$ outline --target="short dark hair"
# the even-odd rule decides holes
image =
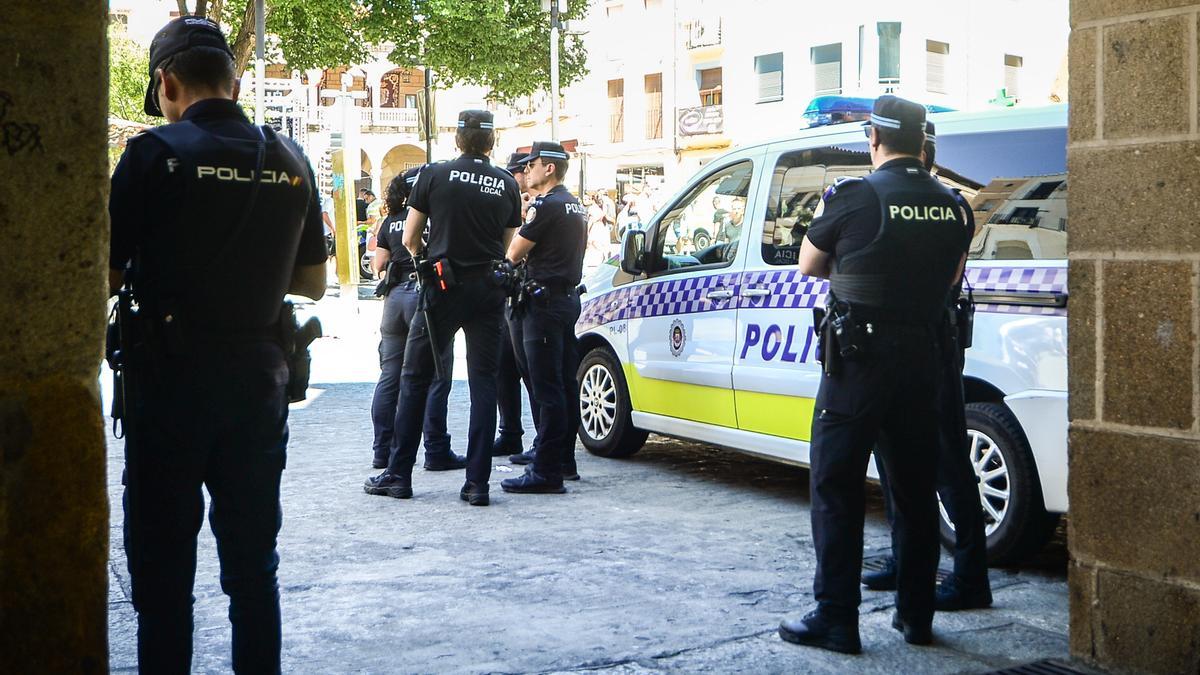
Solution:
[[[554,173],[555,178],[559,183],[565,181],[569,165],[569,161],[565,159],[548,159],[544,157],[542,159],[543,163],[554,165],[555,168]]]
[[[925,154],[925,158],[924,165],[927,171],[931,171],[934,165],[936,156],[936,148],[935,143],[926,140],[923,147],[923,151]]]
[[[236,79],[235,66],[232,58],[223,50],[213,47],[200,46],[184,50],[172,56],[159,66],[166,72],[170,72],[174,76],[187,87],[211,89],[232,93]]]
[[[397,174],[389,183],[386,189],[385,196],[385,203],[390,214],[398,215],[404,207],[409,191],[404,174]]]
[[[915,156],[919,156],[924,140],[924,132],[902,132],[898,130],[875,126],[880,144],[896,153]]]
[[[456,143],[461,151],[466,154],[479,155],[488,155],[494,147],[495,135],[492,130],[467,127],[458,127],[456,134]]]

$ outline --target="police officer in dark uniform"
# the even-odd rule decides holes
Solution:
[[[986,532],[979,499],[978,480],[970,460],[965,415],[965,405],[962,379],[964,342],[970,337],[959,328],[971,324],[965,313],[973,310],[965,300],[960,307],[961,281],[951,291],[942,334],[945,378],[942,391],[942,420],[936,485],[940,500],[955,528],[954,572],[938,585],[935,597],[936,611],[952,611],[990,607],[992,600],[987,572]],[[862,583],[870,590],[896,590],[895,557],[890,555],[880,571],[863,572]],[[927,171],[933,171],[936,154],[936,125],[927,121],[922,160]],[[952,191],[966,222],[967,238],[973,237],[975,226],[971,206],[957,189]],[[880,483],[886,496],[890,491],[886,468],[878,462]],[[891,502],[884,499],[889,522],[893,521]],[[879,444],[886,444],[888,438],[884,434]]]
[[[526,391],[532,391],[527,372],[523,370],[513,346],[510,332],[506,326],[503,332],[497,390],[499,417],[498,435],[493,445],[492,456],[512,456],[514,463],[529,463],[525,459],[535,453],[536,439],[529,453],[525,453],[522,442],[524,431],[521,419],[521,386],[523,381]],[[506,168],[514,177],[522,192],[522,220],[529,195],[524,182],[524,165],[520,162],[528,153],[515,152],[510,155]],[[536,402],[530,392],[531,412],[536,429],[539,417]]]
[[[880,433],[886,433],[891,441],[876,453],[889,474],[894,508],[898,591],[893,624],[911,644],[930,644],[938,550],[937,509],[934,487],[938,445],[942,357],[939,334],[951,287],[961,275],[967,244],[963,215],[953,195],[926,171],[919,158],[924,140],[925,108],[891,95],[877,98],[866,131],[875,172],[862,179],[842,179],[825,194],[801,247],[800,270],[805,274],[830,278],[829,302],[822,327],[824,375],[817,396],[811,447],[812,532],[818,560],[813,592],[819,607],[802,618],[782,621],[778,632],[787,641],[848,653],[862,651],[858,631],[866,466]]]
[[[488,156],[494,146],[493,114],[482,110],[464,110],[459,116],[456,143],[463,154],[455,160],[431,165],[421,172],[408,201],[409,209],[402,242],[417,260],[424,283],[421,291],[428,308],[414,318],[406,348],[401,379],[401,398],[394,431],[393,451],[386,471],[365,481],[366,493],[403,498],[412,497],[411,473],[420,439],[427,396],[434,373],[434,352],[440,358],[459,328],[466,334],[468,374],[471,398],[466,480],[459,497],[473,505],[487,505],[492,443],[496,424],[496,376],[501,338],[504,291],[493,282],[492,264],[501,259],[520,221],[520,194],[515,179],[503,169],[491,165]],[[430,225],[428,246],[421,241],[426,222]]]
[[[581,312],[577,288],[581,280],[586,240],[586,208],[561,184],[568,168],[568,153],[556,142],[536,142],[524,162],[528,190],[539,194],[526,211],[525,223],[508,249],[508,260],[514,264],[525,262],[528,285],[537,290],[527,291],[524,306],[517,309],[510,324],[513,344],[522,348],[539,417],[538,445],[534,460],[523,476],[501,481],[504,491],[524,493],[564,493],[563,478],[577,479],[574,451],[579,412],[576,374],[579,359],[574,326]]]
[[[415,267],[411,255],[401,242],[407,211],[406,201],[422,167],[415,167],[391,179],[385,195],[389,216],[382,222],[377,239],[377,250],[372,262],[376,275],[387,272],[376,291],[384,296],[379,350],[381,370],[372,401],[372,420],[374,429],[373,468],[386,468],[391,452],[405,348],[412,324],[418,312],[419,288],[414,277]],[[447,423],[448,397],[451,389],[454,351],[453,338],[442,356],[442,377],[433,380],[426,403],[423,429],[425,450],[424,469],[433,471],[463,469],[466,465],[466,459],[451,452]]]
[[[279,489],[287,446],[288,375],[280,329],[282,301],[288,291],[320,299],[325,289],[325,252],[321,212],[311,168],[298,146],[267,128],[255,128],[235,102],[238,91],[232,54],[217,24],[189,15],[170,21],[155,37],[150,48],[145,113],[170,121],[131,140],[113,175],[109,206],[111,220],[110,285],[114,292],[129,283],[138,312],[122,322],[122,364],[126,385],[125,544],[138,623],[138,656],[141,672],[187,673],[191,664],[196,540],[204,513],[203,486],[211,496],[209,520],[217,542],[222,589],[229,596],[235,672],[279,672],[281,642],[276,543],[281,521]]]

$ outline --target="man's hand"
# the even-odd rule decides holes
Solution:
[[[403,244],[414,258],[418,258],[425,247],[422,238],[422,234],[428,221],[428,216],[414,208],[410,208],[405,223],[402,239]]]
[[[537,243],[518,234],[512,238],[511,242],[507,247],[507,251],[506,258],[514,264],[517,264],[526,259],[529,253]],[[512,229],[507,231],[511,233]]]

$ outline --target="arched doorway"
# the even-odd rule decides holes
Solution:
[[[417,108],[417,93],[424,88],[424,72],[418,69],[410,68],[397,68],[385,74],[380,80],[380,106],[386,108]]]
[[[381,189],[385,190],[392,178],[415,166],[419,166],[425,163],[426,156],[424,150],[411,144],[394,146],[383,158],[381,174]]]

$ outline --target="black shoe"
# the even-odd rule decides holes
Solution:
[[[530,469],[524,475],[514,478],[506,479],[501,482],[502,489],[507,492],[538,494],[562,494],[567,492],[561,480],[555,481],[545,478]]]
[[[905,640],[908,644],[919,645],[929,645],[933,642],[931,622],[913,623],[902,619],[898,611],[893,613],[892,622],[892,627],[898,631],[902,632]]]
[[[895,557],[887,556],[884,563],[884,567],[878,571],[863,572],[861,579],[862,584],[869,590],[880,591],[895,591],[897,587],[896,573],[897,574]]]
[[[992,596],[990,590],[990,584],[986,577],[980,582],[976,583],[964,582],[952,573],[936,588],[935,603],[935,611],[953,611],[988,608],[992,605]]]
[[[407,499],[413,496],[411,476],[401,476],[385,471],[379,475],[368,478],[364,484],[364,491],[371,495],[383,495],[401,499]]]
[[[473,506],[486,506],[490,504],[489,491],[488,483],[474,483],[470,481],[466,481],[460,491],[460,499],[467,502]]]
[[[500,457],[515,454],[519,454],[523,452],[523,447],[520,436],[506,436],[502,434],[495,439],[491,452],[491,457]]]
[[[389,457],[384,457],[374,456],[372,463],[372,468],[377,469],[385,469],[389,462]]]
[[[444,455],[438,455],[431,457],[427,452],[423,467],[426,471],[441,471],[460,470],[466,468],[467,462],[465,458],[452,452],[448,452]]]
[[[509,457],[510,464],[521,465],[525,465],[532,464],[535,458],[532,452],[528,453],[522,452],[523,453],[514,454]]]
[[[564,467],[562,477],[564,481],[578,481],[582,479],[576,469],[569,469]]]
[[[847,654],[860,654],[862,649],[856,620],[844,621],[833,621],[823,616],[818,609],[797,620],[783,620],[780,624],[778,632],[783,640],[791,643],[815,647]]]

